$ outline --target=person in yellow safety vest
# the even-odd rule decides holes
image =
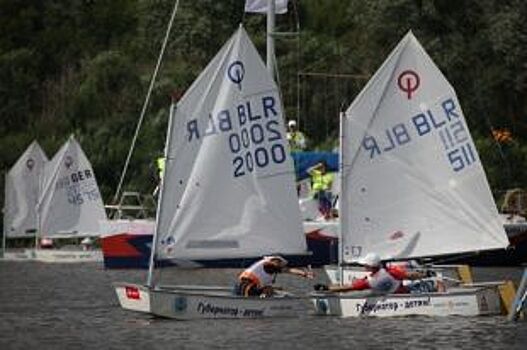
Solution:
[[[265,297],[273,295],[273,284],[275,281],[276,275],[280,273],[287,273],[310,279],[314,277],[313,272],[309,270],[287,267],[288,261],[281,256],[276,255],[274,256],[265,256],[261,259],[257,261],[239,274],[234,290],[234,294],[246,297],[255,296]]]
[[[159,179],[160,181],[163,177],[163,176],[165,168],[165,159],[164,157],[160,157],[156,159],[156,163],[158,171]]]
[[[160,184],[164,174],[165,169],[165,165],[166,161],[165,157],[160,157],[156,159],[156,163],[158,174],[158,183],[155,189],[154,188],[153,196],[156,197],[160,189]]]
[[[311,177],[313,198],[318,199],[319,209],[320,213],[327,219],[332,218],[332,195],[331,190],[334,179],[333,174],[327,172],[327,165],[325,161],[322,161],[307,170],[308,173]]]
[[[290,149],[292,152],[304,150],[306,146],[306,140],[305,136],[302,132],[297,129],[297,124],[295,120],[291,120],[288,122],[288,126],[287,139],[289,143]]]

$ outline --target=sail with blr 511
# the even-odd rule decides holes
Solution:
[[[495,204],[480,160],[454,89],[410,31],[395,48],[341,118],[341,176],[340,217],[341,222],[340,245],[340,263],[347,264],[356,262],[369,253],[376,253],[384,260],[401,260],[505,248],[509,243]],[[386,316],[415,314],[438,315],[479,315],[499,312],[499,300],[495,288],[483,287],[458,287],[449,289],[446,293],[426,293],[419,295],[386,295],[368,298],[357,296],[353,292],[329,296],[322,294],[313,299],[318,313],[344,316]],[[343,271],[340,281],[347,280]]]
[[[277,85],[270,76],[244,28],[240,27],[217,54],[171,111],[166,144],[166,165],[158,203],[157,222],[153,242],[155,260],[196,261],[260,257],[271,254],[292,255],[306,254],[307,250],[294,183],[294,168],[287,144],[282,106]],[[152,278],[154,259],[153,255],[150,261],[149,279],[146,286],[127,283],[116,283],[116,293],[123,308],[179,319],[214,318],[253,318],[295,316],[306,309],[302,299],[286,293],[264,298],[235,296],[231,286],[165,286]]]

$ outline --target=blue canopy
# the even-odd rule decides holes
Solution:
[[[297,180],[302,180],[309,177],[309,174],[307,173],[307,169],[322,161],[325,161],[327,165],[327,172],[338,172],[338,153],[330,152],[292,152],[292,156],[294,161],[295,167],[296,176]]]

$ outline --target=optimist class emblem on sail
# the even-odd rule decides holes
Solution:
[[[35,164],[35,163],[34,159],[30,158],[28,158],[26,162],[26,166],[30,172],[31,171],[32,171]]]
[[[444,153],[446,159],[454,172],[459,172],[469,167],[477,161],[475,149],[471,141],[462,117],[462,113],[454,98],[447,95],[429,106],[425,103],[420,104],[420,112],[408,116],[405,121],[396,123],[384,130],[377,131],[373,134],[366,133],[362,141],[362,148],[370,159],[374,160],[390,152],[395,152],[403,147],[431,136],[436,135],[440,148]],[[406,93],[401,97],[408,101],[415,97],[414,93],[420,85],[421,81],[418,74],[413,70],[405,70],[397,76],[397,87]]]
[[[232,99],[226,103],[222,104],[221,109],[210,111],[205,124],[201,118],[193,118],[188,121],[186,127],[186,139],[189,143],[202,141],[209,137],[221,137],[225,139],[224,146],[232,157],[232,176],[236,178],[249,174],[257,170],[261,170],[284,163],[288,159],[283,135],[282,116],[281,106],[277,92],[273,90],[259,91],[245,95],[243,81],[247,74],[243,63],[238,60],[228,65],[225,76],[230,82],[234,84],[239,92],[241,99]]]
[[[245,72],[244,66],[242,62],[240,61],[236,61],[232,63],[231,63],[228,68],[228,76],[231,81],[236,84],[237,84],[240,91],[242,90],[241,83],[243,79]]]
[[[418,74],[412,70],[406,70],[401,73],[398,78],[398,84],[399,88],[407,94],[408,99],[412,99],[412,93],[416,91],[420,84],[420,79]]]

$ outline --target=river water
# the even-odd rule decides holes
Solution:
[[[142,270],[104,270],[101,264],[46,264],[31,262],[0,262],[0,349],[247,349],[477,349],[527,349],[527,322],[508,323],[503,316],[470,318],[458,317],[435,318],[417,317],[382,319],[344,319],[332,317],[320,317],[309,315],[294,319],[182,321],[159,319],[123,310],[119,306],[111,284],[116,281],[144,282],[147,274]],[[237,270],[161,270],[157,277],[163,281],[212,285],[232,282]],[[518,282],[522,269],[482,269],[475,272],[479,280],[512,279]],[[323,281],[321,271],[316,269],[317,279],[309,282],[290,276],[280,276],[277,283],[293,291],[304,292],[311,290],[311,284]]]

